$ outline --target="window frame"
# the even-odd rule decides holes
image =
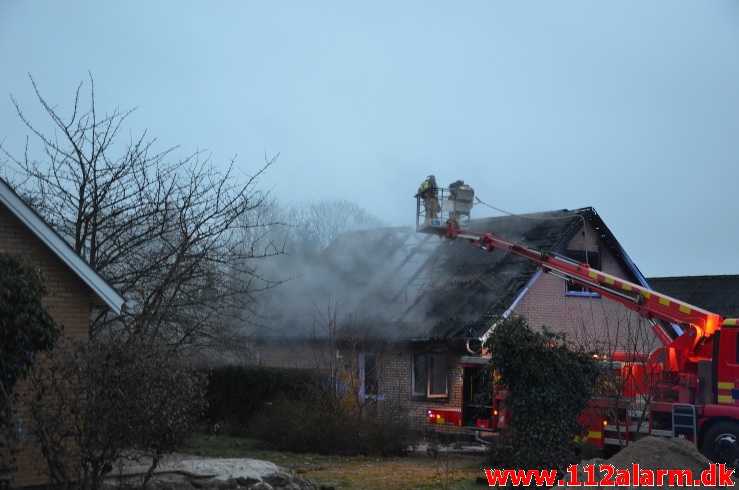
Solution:
[[[449,399],[449,361],[447,353],[427,352],[415,352],[412,357],[411,393],[414,398],[433,399]],[[443,380],[443,392],[434,392],[438,382]],[[442,369],[443,374],[439,372],[437,363],[441,360],[443,363]],[[422,373],[419,372],[419,361],[422,361]],[[418,380],[419,373],[423,377],[423,380]],[[420,386],[424,387],[423,391],[419,390]]]
[[[583,250],[566,250],[565,256],[580,263],[587,263],[592,269],[601,270],[601,254],[598,252],[591,252]],[[572,297],[601,298],[599,293],[589,290],[585,287],[573,284],[569,281],[565,281],[565,296]]]
[[[364,401],[379,400],[384,400],[385,397],[380,388],[379,361],[380,360],[379,355],[369,352],[359,352],[358,357],[359,378],[360,382],[359,391],[360,399]],[[368,392],[367,385],[368,376],[367,371],[368,359],[371,359],[373,375],[369,378],[374,380],[372,392]]]

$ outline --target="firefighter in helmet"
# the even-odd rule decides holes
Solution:
[[[425,211],[425,215],[427,220],[438,218],[438,189],[434,175],[429,175],[421,184],[415,197],[420,197],[423,201]]]
[[[469,186],[465,184],[463,180],[457,180],[449,185],[449,200],[454,203],[453,210],[449,214],[449,219],[459,222],[463,214],[469,215],[469,207],[471,207],[474,194],[474,190]]]

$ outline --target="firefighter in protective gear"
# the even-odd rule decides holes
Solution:
[[[438,189],[434,175],[429,175],[421,184],[415,197],[420,197],[423,201],[426,220],[434,219],[438,219]]]
[[[469,186],[465,184],[463,180],[457,180],[449,185],[449,200],[454,202],[454,210],[450,212],[449,219],[459,222],[465,210],[467,210],[467,214],[469,214],[469,210],[460,203],[468,203],[471,208],[472,197],[474,194],[474,190]]]
[[[450,197],[452,200],[456,199],[456,194],[457,190],[463,187],[466,187],[463,180],[457,180],[449,185]]]

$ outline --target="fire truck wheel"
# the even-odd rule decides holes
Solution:
[[[739,424],[728,421],[720,421],[707,430],[703,439],[703,446],[702,451],[707,458],[716,463],[725,463],[727,467],[734,468],[739,467]]]

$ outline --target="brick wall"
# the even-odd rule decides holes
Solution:
[[[549,274],[542,274],[529,291],[515,307],[514,312],[526,317],[530,326],[536,328],[545,325],[555,331],[564,332],[573,340],[581,344],[599,349],[606,353],[620,350],[650,352],[659,346],[659,342],[652,332],[650,324],[640,316],[614,301],[600,297],[595,297],[567,295],[564,280]],[[630,277],[609,250],[598,243],[598,232],[589,225],[584,235],[580,233],[568,244],[568,250],[576,251],[585,250],[598,253],[601,260],[600,269],[604,272],[621,277]]]
[[[408,404],[409,410],[409,419],[412,428],[422,434],[441,433],[461,433],[463,430],[453,426],[429,424],[427,414],[428,409],[461,410],[462,404],[462,384],[461,380],[462,370],[462,365],[461,360],[458,356],[450,354],[447,359],[447,370],[448,398],[440,399],[409,398]],[[410,386],[410,372],[412,368],[412,353],[408,353],[407,357],[409,361],[408,368],[408,382]]]
[[[87,338],[89,331],[89,323],[91,310],[92,292],[80,279],[4,206],[0,204],[0,251],[5,253],[23,257],[41,270],[49,293],[43,303],[58,324],[63,325],[65,336],[77,339]],[[15,477],[15,482],[19,487],[43,485],[48,482],[46,465],[34,440],[30,435],[23,440],[21,451],[18,458],[19,470]],[[20,405],[18,416],[26,419],[23,415],[27,412]],[[27,429],[26,422],[23,429]]]
[[[384,356],[381,360],[382,364],[380,382],[383,393],[389,403],[397,403],[402,406],[406,415],[409,428],[420,434],[429,435],[436,433],[470,436],[471,432],[452,426],[428,423],[427,410],[432,409],[454,410],[462,408],[462,384],[463,366],[461,354],[453,352],[447,353],[447,375],[448,397],[432,399],[412,396],[412,384],[413,354],[417,350],[425,351],[423,347],[412,344],[395,344],[390,350],[390,355]]]

